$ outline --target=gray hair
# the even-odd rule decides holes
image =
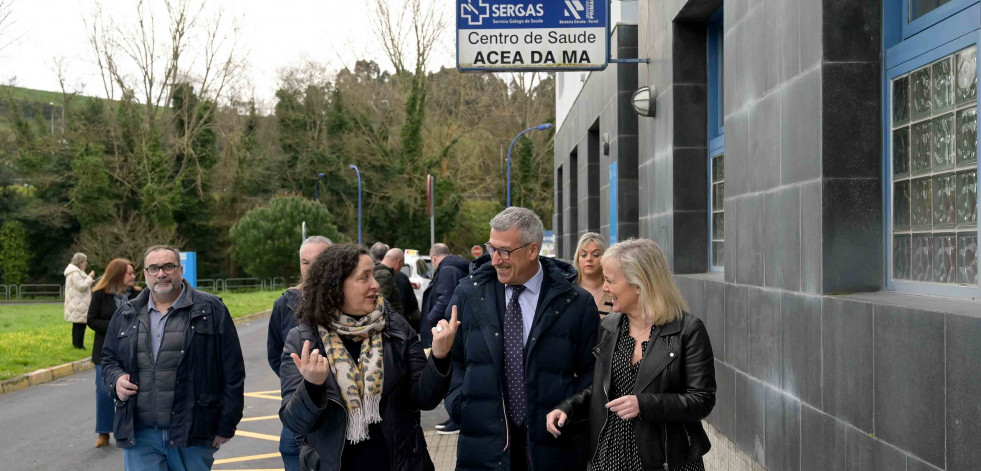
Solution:
[[[443,243],[435,243],[431,248],[429,252],[431,257],[436,256],[443,256],[450,255],[451,251],[447,245]]]
[[[166,250],[173,252],[177,260],[177,264],[180,265],[180,255],[179,250],[171,246],[167,245],[155,245],[150,247],[145,251],[143,259],[145,265],[146,258],[149,254],[157,251]]]
[[[321,243],[326,244],[329,246],[334,244],[330,239],[324,236],[316,235],[305,238],[300,246],[301,251],[305,245],[313,243]]]
[[[543,223],[536,213],[526,208],[520,207],[508,207],[496,215],[490,222],[491,229],[495,231],[502,232],[517,228],[520,233],[519,240],[521,244],[538,243],[540,247],[543,241],[544,231]]]
[[[404,260],[404,253],[401,249],[397,248],[393,248],[387,251],[384,258],[392,260],[400,260],[400,259]]]
[[[373,260],[379,262],[383,259],[390,248],[388,245],[381,242],[377,242],[369,248],[369,252]]]
[[[79,252],[74,254],[73,255],[71,259],[71,264],[80,267],[81,264],[87,261],[87,256],[83,253]]]

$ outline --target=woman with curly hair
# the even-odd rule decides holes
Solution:
[[[356,244],[332,245],[324,250],[310,269],[304,284],[298,326],[290,331],[284,348],[281,367],[282,404],[279,415],[285,427],[296,432],[301,442],[300,463],[304,470],[434,470],[420,424],[420,410],[430,410],[438,406],[449,387],[451,364],[449,357],[458,324],[455,308],[449,321],[441,320],[433,329],[432,355],[427,359],[415,332],[406,320],[378,295],[379,285],[373,276],[374,264],[365,248]]]

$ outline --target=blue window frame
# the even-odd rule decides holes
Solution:
[[[724,208],[724,91],[724,68],[723,63],[724,49],[723,12],[721,7],[708,19],[706,32],[707,52],[707,72],[708,104],[707,115],[708,127],[707,131],[708,141],[708,167],[709,209],[708,213],[709,237],[708,249],[709,253],[709,266],[711,271],[722,271],[724,267],[724,243],[725,239]]]
[[[951,0],[930,5],[935,8],[910,21],[910,0],[884,2],[883,42],[885,55],[883,82],[884,214],[884,246],[887,262],[885,280],[888,290],[976,299],[981,298],[978,271],[977,176],[978,172],[977,89],[977,50],[981,37],[981,6],[977,0]]]
[[[908,38],[959,12],[965,8],[977,2],[977,0],[901,0],[901,14],[903,39]],[[918,12],[926,9],[925,13]]]

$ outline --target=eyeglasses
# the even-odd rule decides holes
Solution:
[[[149,275],[154,276],[158,275],[162,270],[165,275],[172,275],[179,266],[174,264],[169,263],[162,266],[152,265],[144,269]]]
[[[534,242],[530,242],[511,250],[501,248],[497,248],[493,246],[489,243],[485,243],[485,248],[489,256],[493,257],[495,252],[505,261],[509,260],[512,254],[517,251],[532,244]]]

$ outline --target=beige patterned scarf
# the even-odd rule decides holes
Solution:
[[[383,346],[382,332],[386,324],[384,313],[384,304],[380,295],[376,310],[367,315],[355,317],[340,313],[337,320],[331,323],[330,331],[320,326],[318,331],[329,353],[327,357],[332,371],[340,387],[341,396],[345,400],[348,415],[347,440],[354,444],[369,438],[369,424],[381,423],[380,406],[384,377]],[[354,362],[344,345],[341,336],[362,341],[359,362]]]

